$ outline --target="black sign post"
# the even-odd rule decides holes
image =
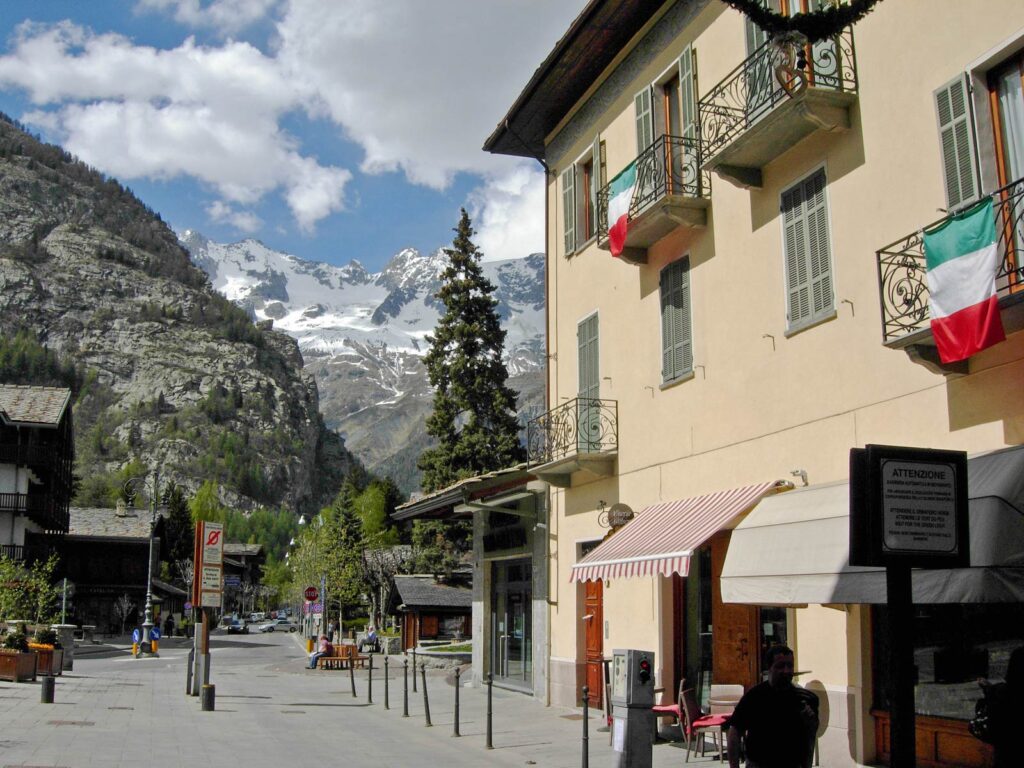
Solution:
[[[850,565],[885,567],[889,624],[890,768],[914,768],[916,762],[915,673],[913,651],[913,568],[950,568],[969,567],[967,472],[966,454],[962,452],[887,446],[870,445],[850,452]]]

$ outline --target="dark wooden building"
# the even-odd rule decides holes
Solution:
[[[458,586],[438,583],[432,575],[399,575],[394,577],[395,586],[387,613],[399,616],[402,636],[402,649],[415,648],[422,640],[467,640],[471,638],[472,590],[467,586]]]

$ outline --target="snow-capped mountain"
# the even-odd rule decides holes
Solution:
[[[380,273],[371,273],[355,260],[342,267],[309,261],[267,247],[255,239],[229,244],[216,243],[191,230],[179,236],[195,262],[209,275],[213,287],[252,313],[257,320],[272,320],[275,328],[295,337],[318,384],[322,414],[328,426],[344,434],[348,446],[370,469],[389,473],[408,491],[418,485],[414,459],[427,444],[422,424],[431,408],[432,395],[421,358],[429,346],[425,338],[436,326],[442,307],[435,297],[446,258],[441,250],[427,255],[410,248],[395,254]],[[537,411],[543,399],[544,255],[534,254],[521,259],[483,263],[484,274],[495,284],[499,315],[506,332],[505,350],[512,386],[520,391],[520,411]]]

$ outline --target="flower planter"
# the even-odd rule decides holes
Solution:
[[[36,665],[37,661],[36,654],[32,652],[22,652],[10,653],[0,652],[0,679],[15,682],[27,681],[36,679]]]
[[[36,656],[36,675],[55,676],[62,675],[63,653],[63,649],[44,650],[39,649],[32,651]]]

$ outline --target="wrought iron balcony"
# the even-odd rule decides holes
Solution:
[[[695,227],[706,227],[707,209],[710,204],[710,175],[701,169],[700,143],[698,139],[663,135],[641,153],[633,162],[636,168],[636,183],[628,211],[629,223],[626,246],[621,258],[632,263],[646,263],[646,249],[680,225]],[[597,207],[599,247],[608,249],[608,209],[610,194],[610,183],[598,192]]]
[[[35,562],[47,559],[50,553],[50,548],[43,545],[0,545],[0,556],[12,560],[31,564]]]
[[[530,421],[527,427],[527,450],[528,464],[532,473],[559,487],[570,486],[572,473],[584,471],[599,475],[613,474],[618,447],[617,440],[617,401],[592,398],[577,398],[561,405]]]
[[[762,168],[816,130],[836,131],[850,128],[849,108],[856,99],[857,75],[852,29],[848,28],[835,37],[813,45],[802,45],[797,41],[768,41],[737,67],[699,101],[698,109],[705,168],[742,187],[761,187]]]
[[[58,504],[55,495],[51,493],[27,494],[8,492],[1,492],[0,497],[0,512],[10,512],[24,514],[48,533],[66,533],[69,525],[69,514],[67,506]]]
[[[921,357],[923,362],[932,364],[929,348],[934,349],[931,335],[926,263],[923,248],[923,233],[948,220],[948,215],[877,251],[877,258],[884,345],[897,348],[905,348]],[[992,193],[997,234],[997,251],[999,258],[996,285],[1004,326],[1008,332],[1024,328],[1024,177]]]

